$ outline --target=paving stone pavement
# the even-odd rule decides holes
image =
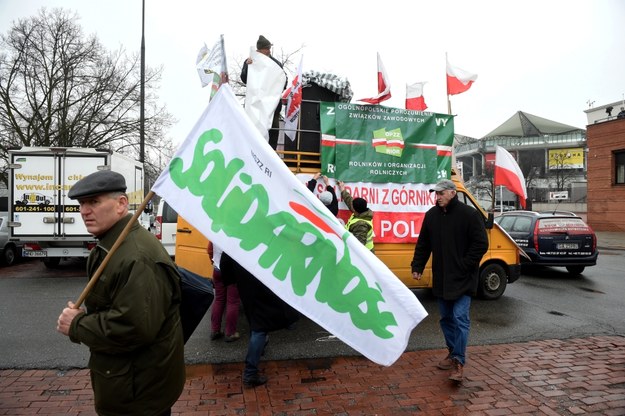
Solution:
[[[406,352],[390,367],[380,366],[362,357],[275,361],[261,362],[261,367],[270,380],[266,385],[253,388],[243,388],[241,381],[242,363],[187,366],[187,380],[184,391],[172,410],[173,415],[415,415],[625,415],[625,337],[603,336],[579,339],[534,341],[523,343],[477,346],[469,346],[464,382],[458,384],[447,380],[449,372],[437,369],[436,364],[446,353],[442,350],[429,350]],[[9,370],[0,370],[0,415],[95,415],[88,370]]]
[[[406,352],[390,367],[382,367],[362,357],[345,357],[303,360],[261,361],[261,368],[270,380],[266,385],[253,388],[244,388],[241,381],[242,363],[187,365],[187,380],[184,391],[172,410],[172,416],[229,415],[331,415],[342,416],[365,415],[571,415],[625,416],[625,336],[599,336],[578,339],[533,341],[522,343],[476,346],[469,346],[464,381],[459,384],[447,380],[449,372],[437,369],[436,365],[445,354],[445,350],[427,350]],[[0,415],[50,415],[95,416],[88,369],[54,370],[26,370],[0,369]],[[625,250],[625,232],[599,232],[597,236],[600,249]]]

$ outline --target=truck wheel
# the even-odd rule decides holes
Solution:
[[[60,258],[58,257],[50,257],[42,260],[46,268],[53,269],[57,268],[60,262]]]
[[[581,275],[583,272],[585,268],[585,266],[566,266],[567,271],[571,274],[575,276]]]
[[[507,283],[507,276],[503,267],[497,264],[489,264],[482,269],[480,273],[478,291],[480,298],[488,300],[494,300],[499,298],[504,293]]]
[[[10,266],[14,264],[16,260],[17,256],[16,248],[14,246],[10,245],[6,245],[3,252],[2,257],[3,262],[7,265]]]

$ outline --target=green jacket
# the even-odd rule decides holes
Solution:
[[[370,208],[361,213],[357,213],[353,208],[353,199],[351,195],[347,190],[342,190],[341,195],[344,202],[352,213],[345,226],[345,228],[353,234],[366,248],[375,253],[373,238],[374,234],[373,227],[373,212]]]
[[[89,364],[96,411],[101,415],[157,415],[170,408],[181,394],[185,381],[184,349],[179,310],[181,296],[180,287],[180,277],[173,262],[157,239],[135,221],[128,235],[107,264],[99,279],[85,299],[86,314],[77,315],[70,326],[70,340],[87,345],[91,353]],[[101,236],[98,245],[91,251],[87,264],[88,275],[92,276],[130,219],[129,214],[112,227],[105,235]]]

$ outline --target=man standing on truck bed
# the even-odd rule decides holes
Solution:
[[[278,144],[279,134],[279,125],[281,106],[282,108],[281,100],[278,100],[277,106],[273,114],[272,123],[271,127],[268,132],[269,138],[268,142],[273,149],[276,150]],[[269,40],[262,35],[260,35],[257,41],[256,47],[258,52],[268,57],[277,65],[283,70],[283,64],[271,55],[271,49],[273,45]],[[241,70],[240,77],[242,82],[247,85],[248,71],[248,66],[253,64],[253,59],[248,57],[244,62]],[[283,89],[287,88],[287,84],[286,80]]]
[[[436,192],[436,205],[426,212],[419,235],[411,265],[413,277],[419,281],[431,253],[433,279],[432,292],[438,299],[440,318],[440,324],[449,354],[438,364],[438,368],[445,370],[453,369],[448,379],[458,382],[462,382],[470,327],[469,314],[471,299],[477,293],[479,264],[488,247],[488,240],[483,219],[477,210],[459,201],[454,183],[450,180],[441,180],[429,192]]]
[[[181,297],[180,278],[175,265],[162,246],[152,234],[135,221],[126,237],[106,265],[101,276],[85,299],[86,309],[78,308],[70,301],[59,317],[57,330],[74,342],[86,344],[90,350],[89,366],[96,413],[110,415],[170,415],[172,406],[181,394],[185,381],[185,371],[183,338],[179,309]],[[87,263],[88,275],[93,275],[132,217],[128,212],[128,199],[124,177],[118,173],[107,170],[90,174],[77,182],[68,193],[69,198],[78,200],[82,218],[89,232],[98,238],[98,244],[90,253]]]

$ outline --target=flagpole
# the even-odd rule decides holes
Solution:
[[[448,61],[448,57],[447,52],[445,53],[446,61],[445,77],[446,79],[446,92],[448,108],[448,115],[450,115],[452,114],[451,109],[451,105],[449,91],[448,78],[447,69]]]
[[[301,142],[300,144],[301,132],[301,117],[303,109],[303,103],[304,102],[300,103],[300,112],[299,110],[298,118],[297,131],[295,132],[297,136],[297,150],[299,153]]]
[[[229,83],[228,75],[227,62],[225,50],[225,44],[224,35],[222,34],[221,33],[220,37],[222,56],[223,54],[223,63],[222,67],[223,73],[221,74],[220,85],[224,83]],[[224,80],[225,77],[225,82]]]
[[[134,225],[145,208],[154,195],[154,191],[149,191],[141,204],[134,214],[130,221],[126,225],[96,271],[90,279],[88,283],[83,290],[81,294],[74,304],[74,309],[78,309],[81,305],[98,280],[113,254],[114,254],[125,239],[129,232],[131,227]]]

